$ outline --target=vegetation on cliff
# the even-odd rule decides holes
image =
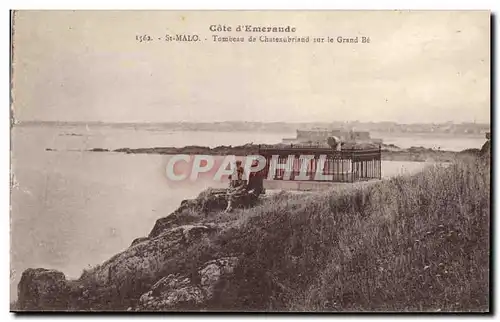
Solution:
[[[196,200],[185,201],[176,212],[159,220],[148,237],[135,240],[129,248],[101,265],[84,273],[79,280],[62,282],[61,275],[55,271],[52,279],[37,279],[38,271],[30,270],[19,286],[20,309],[118,310],[212,310],[351,311],[489,311],[489,282],[490,158],[467,156],[445,167],[435,166],[410,177],[401,176],[374,184],[309,194],[280,193],[266,198],[255,207],[239,209],[229,214],[223,213],[225,200],[219,191],[205,191]],[[57,287],[47,287],[45,280],[57,280]],[[51,298],[45,298],[45,289],[50,289]]]
[[[488,162],[472,160],[456,163],[446,168],[437,167],[408,178],[398,177],[386,182],[349,191],[333,191],[320,195],[309,196],[285,195],[277,196],[273,201],[242,216],[241,222],[220,234],[200,253],[190,254],[191,258],[217,253],[242,252],[241,260],[233,275],[228,277],[214,308],[246,310],[339,311],[377,310],[404,311],[436,310],[447,311],[479,311],[488,309],[489,260],[490,171]]]

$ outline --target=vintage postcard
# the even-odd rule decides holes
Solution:
[[[150,311],[297,312],[490,312],[490,103],[490,11],[30,11],[12,11],[11,72],[11,311],[110,311],[146,312]]]

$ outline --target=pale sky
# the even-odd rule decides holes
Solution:
[[[244,12],[90,11],[25,11],[16,13],[14,29],[13,90],[15,119],[22,120],[100,121],[111,122],[203,122],[232,120],[273,122],[340,121],[394,121],[402,123],[429,122],[490,122],[490,12],[417,12],[375,11],[371,12],[333,11]],[[245,42],[251,34],[234,32],[222,33],[209,31],[210,24],[226,24],[235,28],[242,23],[260,26],[294,26],[298,31],[288,34],[275,34],[275,36],[345,37],[370,36],[370,44],[309,43],[305,44],[275,43],[213,43],[212,35],[245,37]],[[157,38],[168,34],[198,34],[203,41],[195,43],[175,43],[156,40],[150,43],[137,43],[136,35],[148,34]]]

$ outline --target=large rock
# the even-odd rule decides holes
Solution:
[[[129,248],[125,251],[116,255],[96,269],[92,274],[95,281],[99,284],[108,284],[121,285],[132,276],[136,279],[140,279],[154,276],[158,273],[169,258],[178,252],[183,251],[197,240],[204,236],[217,231],[217,226],[213,225],[184,225],[169,229],[161,233],[157,236],[144,241],[139,242]]]
[[[212,212],[222,211],[226,209],[228,202],[228,189],[218,189],[210,188],[198,194],[197,198],[189,200],[183,200],[178,208],[171,214],[165,217],[158,219],[155,224],[148,237],[149,238],[153,238],[161,234],[163,231],[189,223],[197,219],[192,217],[194,213],[198,216],[205,216]],[[258,197],[245,191],[232,198],[235,199],[234,206],[237,207],[250,207],[256,205]],[[134,242],[140,242],[138,240]]]
[[[177,274],[171,274],[162,278],[154,284],[151,290],[142,295],[139,301],[139,305],[138,310],[154,311],[171,310],[196,309],[201,307],[208,301],[212,300],[215,294],[215,290],[218,283],[222,277],[232,273],[238,261],[236,257],[228,257],[210,261],[204,264],[198,271],[199,279],[200,283],[195,283],[190,277]]]
[[[178,274],[175,275],[171,274],[161,279],[152,287],[150,291],[142,295],[140,299],[140,310],[167,310],[181,307],[195,307],[201,304],[205,301],[205,296],[200,288],[192,284],[191,280],[187,277],[183,277]]]
[[[201,278],[200,285],[204,292],[206,296],[209,300],[213,298],[215,290],[215,287],[222,276],[232,274],[235,266],[236,266],[239,260],[235,257],[227,257],[223,258],[214,260],[207,262],[204,266],[199,272]]]
[[[138,244],[146,241],[150,239],[147,237],[140,237],[135,239],[134,239],[131,244],[130,247],[134,246]]]
[[[188,247],[206,235],[217,231],[217,225],[183,225],[165,231],[155,238],[138,241],[132,246],[108,260],[101,265],[88,271],[77,281],[67,281],[62,272],[40,268],[25,270],[18,285],[18,310],[78,310],[82,308],[108,309],[109,305],[104,302],[115,301],[118,306],[121,298],[125,299],[138,298],[162,272],[170,258],[177,253],[185,251]]]
[[[197,198],[189,200],[183,200],[178,208],[171,214],[165,217],[158,219],[148,236],[148,238],[154,238],[158,236],[163,232],[169,229],[189,223],[197,218],[193,218],[193,213],[202,216],[212,211],[219,211],[225,209],[227,206],[226,193],[227,195],[227,189],[215,189],[209,188],[198,195]]]
[[[18,285],[18,310],[24,311],[39,310],[62,310],[67,308],[70,288],[64,274],[59,271],[40,268],[35,269],[28,269],[23,272],[21,279]]]

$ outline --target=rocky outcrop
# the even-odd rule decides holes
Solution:
[[[68,299],[70,288],[64,274],[59,271],[40,268],[35,269],[28,269],[23,272],[21,279],[18,285],[18,296],[17,309],[25,311],[52,310],[61,310],[66,308],[68,304]]]
[[[234,269],[238,262],[238,257],[227,257],[224,258],[213,260],[206,263],[204,267],[199,272],[201,279],[200,285],[208,299],[212,299],[215,293],[215,288],[221,277],[232,274]]]
[[[104,263],[93,272],[93,278],[95,283],[102,285],[112,284],[117,285],[122,285],[131,276],[139,280],[158,274],[167,260],[176,253],[181,251],[198,240],[203,236],[217,231],[217,226],[213,225],[184,225],[166,230],[155,237],[139,243],[120,253]]]
[[[227,189],[216,189],[210,188],[198,194],[197,198],[190,200],[183,200],[178,209],[174,211],[171,215],[158,219],[155,224],[148,237],[149,238],[153,238],[159,235],[163,230],[185,224],[189,222],[195,221],[200,218],[193,218],[193,216],[205,216],[210,213],[224,210],[227,206]],[[257,205],[258,199],[253,194],[245,193],[238,196],[238,201],[234,203],[244,207],[251,207]]]
[[[157,236],[167,229],[179,226],[194,221],[200,218],[192,218],[193,215],[200,216],[204,216],[210,212],[221,211],[227,207],[227,198],[226,200],[227,189],[214,189],[210,188],[199,194],[197,198],[190,200],[183,200],[178,209],[168,216],[158,219],[155,224],[148,237],[149,238],[153,238]]]
[[[148,237],[141,237],[134,239],[131,244],[130,247],[134,246],[138,244],[148,240]]]
[[[139,307],[140,310],[163,310],[180,309],[184,308],[189,309],[195,309],[213,299],[216,286],[223,276],[231,274],[238,261],[237,257],[229,257],[210,261],[204,264],[202,268],[198,271],[200,283],[193,282],[192,278],[178,274],[171,274],[161,279],[146,293],[141,296]]]
[[[204,146],[195,146],[173,147],[134,148],[121,148],[113,150],[113,152],[118,152],[130,154],[168,154],[172,155],[177,154],[200,155],[218,155],[222,156],[231,155],[238,155],[243,156],[256,154],[258,152],[259,146],[254,144],[245,144],[247,145],[235,146],[219,146],[212,148]]]
[[[154,238],[143,238],[135,241],[132,246],[92,270],[85,272],[78,281],[68,281],[62,272],[40,268],[36,269],[27,269],[23,274],[18,287],[18,310],[78,310],[89,305],[87,303],[96,303],[94,310],[106,305],[107,300],[118,297],[134,297],[134,292],[139,292],[149,283],[154,282],[155,278],[164,273],[164,267],[171,257],[187,248],[206,236],[217,231],[218,226],[210,225],[184,225],[167,229]]]
[[[197,286],[192,285],[191,280],[187,277],[182,277],[178,274],[175,275],[171,274],[161,279],[154,285],[150,291],[141,296],[139,310],[150,310],[154,311],[163,310],[168,310],[173,308],[186,307],[193,308],[203,303],[205,299],[201,289]]]
[[[120,309],[124,303],[136,310],[147,310],[191,308],[201,306],[212,299],[215,288],[221,277],[231,273],[237,262],[236,257],[224,257],[214,259],[194,268],[196,279],[191,271],[188,275],[181,271],[169,271],[170,267],[175,266],[172,260],[176,255],[181,254],[204,238],[216,233],[222,229],[215,223],[206,222],[207,216],[211,213],[225,209],[227,205],[226,197],[227,189],[208,189],[192,200],[184,200],[178,209],[168,216],[159,219],[147,237],[136,238],[127,249],[119,253],[97,267],[85,271],[78,280],[67,280],[62,272],[40,268],[25,270],[19,284],[18,310],[82,310]],[[116,304],[109,304],[115,300]]]
[[[258,154],[259,150],[259,145],[251,144],[240,146],[221,146],[213,148],[200,146],[170,147],[134,148],[121,148],[113,150],[109,150],[98,148],[86,150],[92,152],[116,152],[130,154],[151,154],[174,155],[178,154],[197,155],[208,155],[221,156],[232,155],[244,157],[245,156]],[[430,159],[441,162],[451,162],[459,153],[452,151],[446,151],[438,149],[422,148],[423,147],[400,148],[392,144],[382,144],[380,145],[382,153],[382,160],[393,161],[418,161],[422,162]],[[355,148],[378,148],[379,144],[367,143],[345,143],[343,146],[344,149]],[[45,149],[48,151],[58,151],[55,149]]]

